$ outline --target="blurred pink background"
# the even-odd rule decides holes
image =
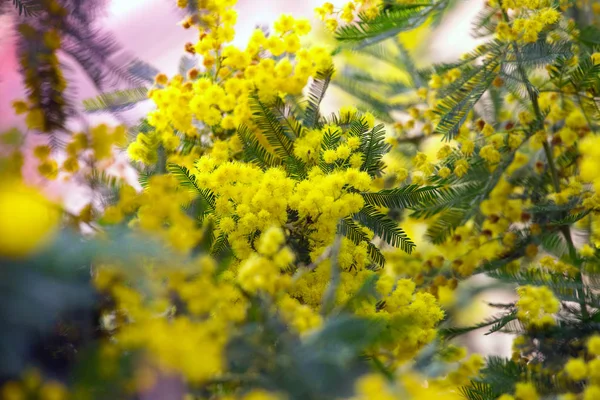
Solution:
[[[181,18],[177,11],[174,0],[112,0],[108,4],[103,17],[97,23],[106,30],[113,32],[125,51],[151,64],[169,75],[176,74],[184,43],[194,40],[194,30],[186,30],[176,25]],[[11,104],[13,100],[23,97],[23,90],[15,52],[14,37],[10,34],[12,30],[12,20],[10,15],[0,16],[0,132],[12,127],[24,128],[22,118],[13,115]],[[472,19],[482,6],[484,0],[461,0],[459,6],[445,18],[445,22],[436,32],[433,40],[426,45],[428,57],[435,61],[450,59],[473,47],[473,40],[468,33]],[[239,14],[235,44],[243,45],[256,25],[269,25],[282,13],[289,13],[314,20],[314,8],[323,3],[323,0],[238,0],[237,10]],[[78,103],[97,94],[89,81],[76,65],[69,63],[77,72],[76,77],[71,79],[78,86],[75,99]],[[347,0],[329,0],[337,6],[344,4]],[[111,116],[103,115],[100,119],[108,122],[112,120]]]

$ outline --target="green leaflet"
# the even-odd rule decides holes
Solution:
[[[196,178],[192,175],[188,169],[182,166],[175,164],[167,164],[167,171],[176,177],[182,187],[186,188],[190,191],[198,194],[198,196],[204,200],[211,210],[214,210],[215,206],[215,195],[209,189],[201,188],[196,184]]]
[[[368,172],[372,177],[380,176],[385,166],[382,160],[383,156],[390,151],[391,146],[385,142],[385,132],[383,124],[379,124],[366,134],[362,136],[361,146],[360,149],[364,156],[364,161],[361,170]]]
[[[319,71],[308,89],[308,102],[303,118],[304,125],[308,128],[317,128],[319,124],[320,114],[320,105],[325,95],[334,72],[334,68],[330,67],[324,71]]]
[[[109,112],[117,112],[124,111],[131,108],[140,102],[148,99],[148,89],[145,87],[134,88],[121,90],[105,93],[93,98],[84,100],[83,104],[86,112],[90,113],[106,111]]]
[[[347,217],[339,221],[338,228],[338,232],[346,237],[356,244],[358,244],[363,241],[367,241],[368,245],[367,251],[370,258],[378,267],[383,268],[385,264],[385,259],[378,248],[369,241],[368,237],[361,227],[354,222],[351,217]]]
[[[342,26],[335,32],[335,36],[338,41],[366,46],[379,42],[385,39],[396,35],[401,32],[413,29],[424,23],[428,16],[439,7],[444,5],[446,1],[440,1],[436,2],[422,2],[411,4],[399,5],[395,5],[388,9],[382,9],[380,13],[373,19],[369,19],[364,15],[359,15],[359,22]]]
[[[416,207],[424,202],[429,201],[437,197],[439,192],[437,187],[431,186],[408,185],[403,187],[392,189],[385,189],[378,192],[368,193],[362,193],[363,198],[367,204],[375,206],[391,208],[409,208]]]
[[[353,219],[357,221],[364,226],[370,229],[378,236],[382,238],[385,242],[394,247],[400,248],[404,251],[409,254],[413,251],[416,246],[404,231],[399,227],[397,222],[391,219],[374,208],[373,206],[365,205],[361,211],[353,215]]]
[[[282,161],[279,157],[275,156],[262,146],[254,135],[247,126],[243,125],[238,128],[237,133],[238,136],[243,145],[244,159],[248,162],[256,164],[261,168],[265,169],[276,166],[281,165]]]

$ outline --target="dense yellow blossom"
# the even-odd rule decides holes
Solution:
[[[516,304],[518,311],[518,315],[519,319],[529,326],[536,327],[554,324],[553,314],[559,311],[560,305],[558,301],[550,289],[544,286],[539,287],[527,286],[521,286],[517,291],[519,295],[519,299]]]
[[[245,49],[229,44],[235,37],[234,26],[238,13],[232,8],[237,1],[199,3],[201,17],[195,25],[200,33],[200,39],[192,48],[192,52],[202,56],[204,68],[200,73],[184,77],[178,74],[169,79],[163,74],[156,81],[156,86],[148,93],[158,109],[149,114],[148,122],[155,130],[139,134],[136,141],[129,145],[131,159],[152,165],[156,160],[156,150],[161,144],[169,154],[178,154],[181,150],[181,142],[202,138],[206,141],[213,141],[215,137],[230,136],[235,128],[243,124],[248,124],[252,115],[251,103],[254,96],[266,104],[286,95],[299,95],[311,77],[332,66],[331,53],[321,46],[303,47],[299,38],[310,32],[310,24],[305,20],[286,15],[281,16],[275,24],[276,35],[265,36],[262,30],[256,28]],[[197,151],[201,151],[201,146],[196,146]]]

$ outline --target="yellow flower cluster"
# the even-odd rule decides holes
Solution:
[[[331,31],[335,31],[339,25],[339,21],[350,23],[355,20],[359,14],[368,20],[376,17],[380,12],[380,7],[382,4],[382,0],[353,0],[344,4],[340,9],[336,9],[332,3],[327,2],[314,10],[318,17],[318,18],[325,22],[327,28]]]
[[[189,49],[203,57],[204,70],[191,69],[186,77],[175,75],[170,81],[163,73],[156,77],[156,87],[149,91],[149,96],[158,108],[148,115],[148,122],[155,129],[147,134],[140,134],[135,142],[130,145],[129,154],[133,160],[151,164],[156,161],[156,149],[161,144],[168,153],[177,153],[183,141],[194,143],[199,149],[198,137],[210,142],[216,137],[229,137],[233,129],[243,124],[249,124],[252,115],[251,96],[257,96],[263,103],[270,103],[280,96],[301,94],[309,79],[332,65],[331,54],[323,46],[302,47],[300,38],[308,33],[311,27],[307,20],[294,18],[283,14],[275,24],[275,34],[267,36],[261,29],[255,29],[245,50],[228,44],[235,36],[234,25],[238,14],[231,8],[236,0],[202,2],[194,15],[187,20],[190,25],[196,25],[200,33],[200,40]]]
[[[40,175],[50,180],[56,179],[61,172],[67,177],[80,171],[81,161],[85,162],[91,160],[95,163],[99,161],[103,161],[112,157],[114,147],[124,146],[127,139],[125,126],[119,126],[112,128],[104,124],[100,124],[91,128],[88,134],[82,132],[74,134],[66,145],[65,148],[66,157],[60,166],[56,160],[51,157],[52,150],[50,146],[46,145],[38,145],[33,150],[33,155],[39,160],[38,171]]]
[[[534,328],[547,326],[555,323],[553,315],[558,312],[560,308],[560,304],[550,289],[544,286],[536,287],[527,285],[517,288],[517,292],[519,299],[516,304],[518,311],[517,316],[526,326]]]
[[[224,369],[224,349],[229,337],[228,333],[234,325],[245,318],[247,304],[240,291],[232,281],[216,278],[216,264],[211,258],[203,257],[193,263],[174,268],[157,265],[135,272],[138,278],[143,277],[143,281],[150,285],[143,291],[128,284],[128,277],[121,268],[101,266],[97,272],[95,280],[98,289],[111,295],[115,302],[113,313],[117,319],[115,338],[117,347],[124,351],[140,349],[147,353],[155,366],[166,372],[178,372],[191,382],[201,382],[218,376]],[[198,362],[198,354],[202,354],[202,362]]]
[[[586,347],[589,357],[569,358],[560,373],[556,374],[556,378],[568,384],[563,387],[566,392],[560,394],[559,398],[567,400],[592,400],[598,398],[600,394],[600,336],[596,335],[592,335],[587,340]],[[514,395],[506,394],[502,395],[498,400],[520,400],[524,399],[529,400],[539,400],[541,397],[532,382],[521,382],[516,385],[516,391]],[[585,384],[575,389],[574,383]]]
[[[254,294],[260,291],[273,295],[284,290],[289,286],[291,279],[289,275],[282,274],[282,270],[288,268],[293,261],[295,257],[292,251],[287,247],[282,247],[286,239],[282,230],[277,227],[271,227],[264,232],[261,236],[257,246],[258,254],[252,254],[242,261],[239,268],[237,278],[242,288],[249,293]]]
[[[499,22],[496,29],[496,35],[500,40],[509,41],[517,41],[525,43],[533,43],[537,41],[540,33],[550,25],[557,23],[561,17],[560,12],[553,8],[548,7],[536,9],[536,11],[522,18],[515,18],[512,22],[512,27],[505,21]]]
[[[58,57],[58,51],[61,46],[61,38],[52,20],[63,17],[67,11],[56,1],[52,0],[44,3],[43,8],[48,14],[41,31],[26,23],[21,23],[18,27],[19,33],[25,40],[26,45],[20,47],[19,62],[25,74],[24,81],[28,91],[27,101],[18,101],[13,104],[17,114],[27,113],[26,122],[28,129],[49,132],[63,124],[66,117],[64,93],[67,83],[63,75]],[[41,75],[39,71],[45,71]],[[52,106],[52,110],[47,109]]]
[[[155,175],[150,178],[147,189],[139,194],[132,188],[128,186],[123,186],[120,191],[120,197],[117,203],[106,208],[102,220],[106,224],[117,224],[122,222],[126,216],[137,211],[136,217],[128,222],[129,226],[151,234],[156,234],[174,249],[186,253],[195,247],[202,237],[202,232],[200,224],[185,213],[183,206],[189,205],[193,197],[189,192],[180,188],[177,179],[171,175]]]
[[[195,176],[198,187],[210,190],[215,196],[215,215],[218,221],[219,232],[225,234],[237,258],[243,259],[251,253],[254,240],[253,234],[273,226],[283,226],[288,220],[288,209],[295,210],[298,214],[298,220],[293,223],[292,229],[299,230],[310,228],[311,249],[318,252],[323,246],[331,241],[336,232],[336,227],[339,220],[360,210],[364,203],[361,195],[350,191],[351,187],[364,192],[370,188],[371,178],[367,173],[351,168],[326,174],[316,167],[312,169],[305,180],[297,182],[286,176],[286,172],[278,168],[271,168],[264,171],[252,165],[238,162],[227,162],[217,165],[212,156],[204,156],[196,162]]]
[[[61,382],[54,380],[44,380],[38,369],[31,369],[24,372],[20,381],[11,380],[4,383],[0,391],[1,399],[12,400],[30,399],[49,400],[67,400],[73,398],[70,394],[68,388]]]
[[[278,302],[278,306],[284,318],[292,328],[301,333],[309,332],[312,330],[320,327],[322,323],[322,317],[311,307],[302,303],[297,299],[290,296],[285,296]]]
[[[530,382],[518,382],[515,386],[515,395],[513,396],[509,394],[504,394],[497,399],[500,400],[513,400],[517,399],[520,400],[540,400],[540,397],[536,388],[534,384]]]
[[[595,192],[600,194],[600,179],[598,172],[600,165],[600,136],[596,135],[590,135],[580,142],[579,146],[579,150],[582,155],[582,158],[579,166],[581,179],[585,182],[588,182],[592,184]]]
[[[416,285],[412,280],[408,279],[395,280],[388,275],[384,275],[377,281],[377,291],[382,297],[384,307],[376,315],[386,321],[388,329],[387,333],[391,339],[389,349],[397,360],[407,360],[414,356],[418,350],[435,338],[437,323],[443,319],[444,313],[439,306],[435,297],[429,293],[415,292]]]
[[[416,374],[405,374],[399,375],[392,381],[386,380],[384,376],[377,374],[368,374],[359,378],[355,384],[356,395],[350,400],[394,400],[407,398],[414,399],[434,400],[438,399],[457,400],[461,398],[460,387],[466,383],[477,374],[483,365],[483,358],[478,355],[473,355],[459,364],[457,369],[450,371],[448,377],[441,378],[427,379]]]
[[[356,245],[348,239],[342,238],[338,262],[338,268],[341,268],[340,275],[340,283],[336,293],[335,303],[339,305],[346,304],[357,292],[366,280],[376,274],[374,272],[364,268],[367,257],[366,246],[366,242]],[[290,289],[290,295],[303,303],[317,310],[331,279],[331,265],[330,261],[325,261],[316,267],[313,271],[302,276]],[[360,304],[357,311],[367,314],[373,313],[374,305],[370,303]]]
[[[577,381],[587,380],[589,383],[583,395],[584,400],[595,398],[591,397],[600,394],[600,336],[594,335],[587,340],[587,350],[591,358],[587,360],[583,358],[572,358],[564,365],[564,372],[570,380]]]
[[[432,74],[432,75],[428,84],[431,89],[438,89],[451,83],[452,83],[461,77],[461,72],[458,68],[454,68],[449,70],[442,75],[436,74]]]
[[[200,56],[201,63],[180,76],[157,75],[148,96],[156,105],[128,150],[131,159],[152,166],[140,192],[122,185],[116,201],[105,209],[97,227],[101,233],[104,224],[118,224],[168,244],[168,261],[144,256],[127,263],[104,255],[93,267],[95,287],[106,300],[99,321],[112,340],[100,349],[103,375],[117,374],[118,357],[127,354],[145,363],[131,383],[133,393],[151,384],[154,374],[178,375],[190,387],[213,397],[247,400],[284,399],[287,395],[246,387],[246,375],[231,370],[230,348],[250,324],[262,332],[264,320],[282,321],[288,330],[276,340],[312,345],[310,339],[338,328],[329,324],[345,314],[378,327],[377,338],[359,353],[390,374],[370,373],[357,380],[353,399],[458,399],[483,366],[483,357],[449,346],[434,362],[452,364],[441,377],[424,377],[410,373],[409,361],[436,338],[440,322],[454,311],[458,281],[481,271],[500,274],[526,268],[528,273],[582,281],[580,261],[593,264],[597,252],[589,245],[573,249],[567,223],[559,224],[569,251],[549,255],[557,230],[546,218],[571,218],[564,205],[583,199],[575,211],[589,212],[593,245],[600,232],[600,191],[598,139],[587,110],[576,101],[595,97],[593,89],[576,90],[575,77],[565,86],[553,86],[552,77],[561,67],[560,62],[546,69],[551,79],[538,88],[538,82],[548,78],[541,68],[524,77],[537,90],[507,95],[506,104],[518,103],[485,115],[488,122],[466,113],[439,146],[430,140],[448,103],[441,94],[477,81],[468,58],[430,77],[429,88],[416,88],[406,110],[407,120],[396,125],[398,137],[385,138],[373,115],[348,106],[332,117],[309,116],[314,98],[301,119],[293,109],[308,81],[330,74],[331,55],[323,46],[304,47],[300,41],[312,29],[307,21],[283,14],[275,23],[271,34],[255,29],[245,49],[232,45],[236,20],[235,0],[177,0],[189,13],[182,27],[198,29],[197,42],[186,45],[186,51]],[[0,256],[17,258],[32,253],[51,238],[60,213],[20,183],[0,188]],[[535,42],[563,20],[558,8],[567,3],[547,0],[490,0],[499,38],[493,45],[515,55],[519,44]],[[62,165],[53,159],[50,146],[35,147],[40,173],[48,179],[89,169],[82,165],[111,158],[113,147],[124,144],[126,128],[101,125],[71,137]],[[514,363],[529,363],[528,371],[537,372],[543,368],[530,360],[530,343],[548,339],[530,336],[564,318],[559,301],[549,287],[519,286],[515,315],[526,329],[515,342]],[[600,396],[600,336],[592,336],[553,377],[578,390],[571,398],[589,400]],[[316,10],[329,29],[336,30],[339,24],[373,19],[395,4],[378,0],[355,0],[336,8],[329,2]],[[408,254],[392,246],[403,233],[387,234],[399,219],[413,238],[426,229],[432,243],[419,243],[418,252]],[[523,373],[512,394],[501,395],[500,400],[539,400],[544,390]],[[13,104],[18,113],[27,113],[30,128],[47,128],[46,117],[31,98]],[[2,388],[4,397],[33,396],[12,382]],[[283,110],[268,127],[258,108]],[[44,400],[65,398],[63,387],[49,385]],[[503,95],[506,73],[487,83]],[[42,38],[50,49],[61,46],[54,31]],[[250,379],[260,387],[263,371],[252,367]],[[580,323],[590,321],[582,305]],[[274,123],[283,119],[289,124],[278,130]],[[275,342],[260,349],[279,351]],[[542,196],[531,195],[538,181]],[[388,155],[386,142],[394,145],[395,153]],[[212,256],[197,256],[210,248]],[[599,58],[596,52],[590,56],[595,65]]]

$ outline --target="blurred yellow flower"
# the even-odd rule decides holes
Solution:
[[[58,208],[53,204],[37,190],[17,181],[0,183],[0,256],[5,256],[13,258],[25,256],[39,248],[49,241],[57,227],[60,214]]]

